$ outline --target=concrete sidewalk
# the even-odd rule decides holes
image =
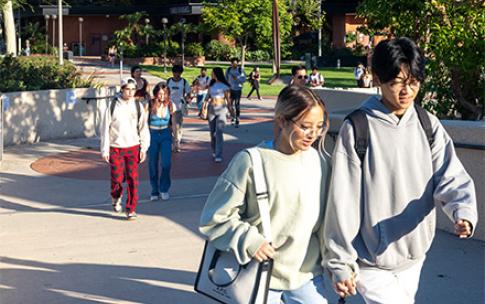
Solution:
[[[203,240],[196,229],[203,204],[217,177],[237,151],[272,136],[272,110],[275,100],[255,101],[243,101],[242,126],[237,129],[231,126],[226,127],[224,164],[213,164],[208,147],[209,134],[206,122],[197,119],[194,114],[186,120],[183,152],[174,155],[173,168],[174,177],[170,201],[148,202],[149,188],[146,173],[140,181],[140,193],[139,218],[135,221],[128,221],[111,211],[107,165],[100,161],[97,152],[99,144],[97,138],[69,140],[10,147],[6,148],[1,170],[0,193],[0,297],[0,304],[60,303],[64,304],[79,303],[214,303],[193,292],[193,284],[203,248]],[[424,267],[417,302],[446,304],[465,303],[484,303],[485,242],[463,240],[439,231]],[[353,297],[347,303],[363,303],[359,297]],[[332,304],[338,302],[332,291],[328,289]]]

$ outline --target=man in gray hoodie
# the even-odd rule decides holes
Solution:
[[[417,107],[414,103],[424,78],[424,57],[414,42],[406,37],[383,41],[375,48],[372,64],[373,77],[381,89],[383,95],[369,98],[361,107],[367,128],[367,144],[357,153],[356,140],[358,130],[353,128],[354,122],[347,120],[342,125],[333,155],[333,168],[324,228],[325,240],[324,262],[332,274],[335,290],[342,298],[359,292],[367,303],[395,303],[409,304],[414,302],[422,266],[435,234],[436,222],[435,205],[439,205],[455,224],[456,234],[461,238],[470,238],[477,222],[476,197],[473,181],[463,167],[455,152],[452,140],[436,117]],[[424,119],[430,127],[425,128]]]
[[[246,81],[246,76],[243,68],[238,65],[238,58],[231,58],[231,66],[227,70],[225,75],[227,80],[230,85],[230,96],[232,104],[235,106],[235,116],[232,121],[236,128],[239,126],[240,108],[240,101],[244,82]]]

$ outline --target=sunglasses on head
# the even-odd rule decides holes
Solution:
[[[297,78],[300,79],[308,79],[308,76],[306,75],[298,75]]]

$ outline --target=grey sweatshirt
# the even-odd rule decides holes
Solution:
[[[326,265],[333,274],[334,281],[349,279],[353,272],[358,273],[358,267],[374,267],[391,270],[405,269],[424,256],[428,250],[434,237],[436,224],[435,205],[440,206],[452,221],[463,219],[467,220],[475,227],[477,220],[476,199],[474,183],[463,167],[455,152],[452,140],[436,117],[429,114],[435,140],[431,149],[414,107],[409,108],[400,119],[389,111],[380,101],[378,97],[370,97],[361,107],[366,111],[369,123],[369,146],[361,168],[361,162],[354,148],[354,136],[351,124],[346,120],[340,130],[333,156],[333,168],[324,227],[325,251],[324,256]]]
[[[239,67],[233,68],[232,66],[227,69],[226,74],[226,78],[230,85],[230,89],[233,90],[238,91],[242,90],[244,82],[246,81],[246,76],[243,68],[238,66]]]

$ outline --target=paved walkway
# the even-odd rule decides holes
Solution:
[[[208,147],[209,136],[207,124],[193,116],[186,120],[184,152],[174,155],[172,196],[169,201],[148,202],[149,188],[145,170],[140,183],[141,202],[138,209],[139,217],[136,221],[128,221],[111,211],[107,165],[100,161],[98,152],[99,142],[97,138],[65,140],[6,148],[0,176],[0,304],[73,303],[158,303],[166,304],[193,303],[214,303],[194,293],[192,288],[203,247],[203,241],[197,230],[197,224],[203,204],[217,177],[236,152],[272,135],[271,111],[275,100],[255,101],[243,101],[244,110],[241,128],[226,127],[224,164],[212,163]],[[439,231],[424,267],[417,303],[484,303],[485,242],[463,240]],[[354,297],[347,303],[363,303],[359,297]],[[332,304],[337,302],[333,293],[328,289]]]

